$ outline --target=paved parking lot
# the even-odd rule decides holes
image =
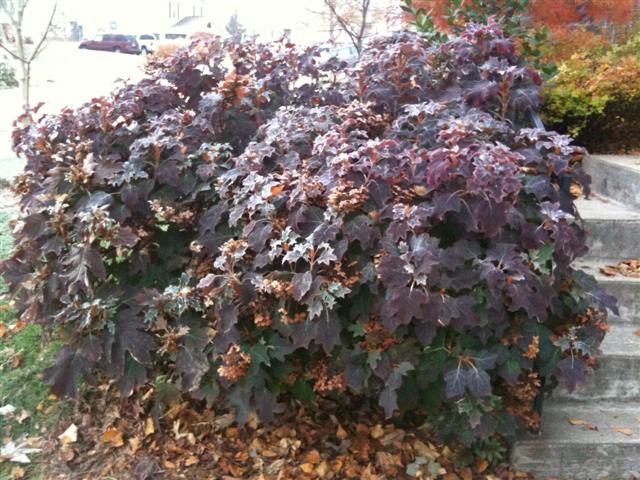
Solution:
[[[34,64],[32,90],[31,96],[33,105],[44,101],[43,112],[52,113],[64,107],[77,105],[94,97],[110,93],[118,79],[138,80],[143,76],[144,56],[139,56],[97,51],[79,50],[74,42],[56,42],[51,43]],[[22,170],[22,162],[15,159],[10,147],[11,123],[21,111],[21,93],[19,89],[0,90],[0,178],[10,179]]]

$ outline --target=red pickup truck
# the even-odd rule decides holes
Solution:
[[[133,54],[141,54],[141,49],[134,35],[129,35],[109,33],[100,34],[90,40],[83,40],[79,45],[80,49],[100,50],[104,51],[119,52]]]

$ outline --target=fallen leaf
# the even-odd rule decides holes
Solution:
[[[102,437],[102,441],[111,445],[111,446],[116,448],[121,446],[125,444],[124,443],[122,432],[113,427],[109,427],[103,434]]]
[[[613,267],[607,266],[599,268],[600,272],[607,276],[613,277],[614,276],[618,275],[619,271]]]
[[[348,433],[339,425],[336,432],[336,436],[341,440],[345,440],[348,436]]]
[[[11,369],[15,369],[19,368],[22,364],[23,360],[23,358],[22,354],[18,354],[14,355],[11,361]]]
[[[570,419],[569,418],[568,423],[575,426],[581,426],[589,424],[586,421],[577,419]]]
[[[284,187],[280,185],[276,186],[272,186],[270,192],[271,196],[275,196],[282,192],[284,189]]]
[[[315,471],[316,475],[317,475],[321,478],[325,477],[329,471],[329,466],[327,462],[323,461],[316,467]]]
[[[383,428],[380,424],[376,424],[371,430],[370,434],[373,439],[377,439],[382,437],[385,433]]]
[[[633,430],[629,428],[619,427],[614,427],[611,429],[615,432],[623,434],[627,436],[632,436],[634,432]]]
[[[12,405],[8,404],[0,408],[0,416],[7,416],[13,414],[16,410],[16,408]]]
[[[414,186],[413,189],[414,193],[420,196],[425,196],[429,192],[427,188],[421,185],[416,185],[418,186]]]
[[[30,417],[30,413],[25,410],[22,410],[19,415],[15,417],[16,421],[20,424],[22,424],[24,421],[25,420]]]
[[[634,334],[635,335],[640,337],[640,329],[639,329],[635,331]]]
[[[68,444],[73,443],[77,441],[77,437],[78,429],[75,424],[71,424],[62,434],[58,436],[62,446],[64,446]]]
[[[419,456],[435,461],[440,455],[438,451],[433,447],[424,443],[419,440],[416,440],[413,445],[414,449]]]
[[[155,431],[153,420],[151,417],[147,417],[146,421],[145,422],[145,437],[154,433]]]
[[[314,449],[309,451],[303,456],[303,461],[306,463],[316,464],[320,463],[321,458],[319,453],[318,450]]]
[[[300,469],[305,473],[309,474],[313,472],[314,471],[314,467],[313,464],[309,463],[302,463],[304,464],[300,465]]]
[[[140,441],[137,437],[133,437],[129,439],[129,445],[132,453],[134,454],[139,450],[140,446]]]
[[[583,192],[583,188],[580,184],[576,183],[572,183],[570,187],[570,191],[571,195],[575,198],[577,198],[581,197]]]
[[[12,441],[10,441],[0,449],[0,460],[7,460],[18,463],[32,463],[28,456],[30,454],[40,452],[41,448],[33,448],[28,446],[28,444],[24,443],[17,445]]]
[[[478,473],[482,473],[488,468],[489,464],[485,459],[478,459],[476,462],[476,468],[478,472]]]
[[[199,463],[199,458],[195,456],[189,456],[185,461],[185,466],[191,466],[196,464]]]
[[[5,337],[8,333],[8,328],[7,328],[5,323],[4,322],[0,322],[0,338],[1,338]]]
[[[18,480],[24,478],[25,474],[25,470],[21,467],[17,466],[12,469],[11,473],[14,480]]]

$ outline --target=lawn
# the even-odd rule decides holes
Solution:
[[[34,325],[20,326],[17,322],[9,300],[6,296],[6,287],[0,277],[0,406],[12,405],[15,409],[15,413],[8,416],[0,416],[0,430],[4,445],[10,438],[17,444],[27,439],[32,439],[37,445],[39,437],[45,438],[47,434],[56,424],[61,416],[68,408],[65,404],[49,399],[49,387],[41,383],[41,373],[50,363],[59,345],[56,341],[43,343],[41,327]],[[5,461],[0,463],[0,479],[9,479],[18,476],[21,468],[25,473],[24,478],[35,479],[44,478],[43,467],[38,461],[39,455],[30,456],[34,463],[23,465]],[[0,260],[9,256],[12,248],[9,222],[12,212],[0,211]]]

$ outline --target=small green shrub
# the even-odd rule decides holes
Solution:
[[[15,75],[15,70],[8,64],[0,61],[0,88],[12,88],[18,86],[18,82]]]
[[[598,153],[637,150],[640,146],[640,54],[638,48],[640,41],[640,35],[631,38],[624,45],[612,46],[595,55],[593,51],[580,51],[561,63],[557,74],[544,89],[544,99],[543,118],[550,127],[573,135],[577,142]]]
[[[533,402],[560,381],[571,389],[586,378],[605,329],[606,308],[615,302],[571,263],[586,252],[585,237],[570,191],[573,184],[589,185],[579,161],[583,151],[553,132],[515,127],[526,109],[537,107],[540,75],[519,63],[514,44],[494,21],[487,25],[469,24],[461,34],[436,47],[407,31],[372,43],[353,71],[333,60],[319,65],[316,50],[298,51],[293,45],[202,41],[150,66],[149,77],[110,96],[36,120],[33,113],[21,119],[14,135],[15,151],[27,158],[27,167],[13,187],[22,202],[14,256],[0,266],[23,319],[64,334],[68,341],[45,376],[56,394],[74,394],[80,377],[93,383],[96,370],[114,379],[125,397],[158,378],[165,391],[180,391],[186,401],[233,409],[241,421],[254,412],[267,419],[289,407],[293,399],[312,404],[317,396],[379,404],[389,416],[408,409],[423,412],[444,436],[472,444],[476,438],[513,434],[518,423],[534,427],[540,419]],[[500,455],[488,442],[483,447],[492,458]]]

